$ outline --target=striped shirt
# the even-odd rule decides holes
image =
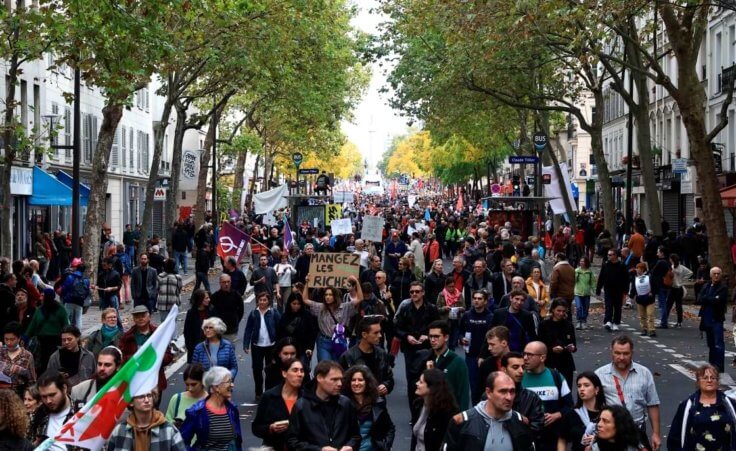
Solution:
[[[632,416],[636,424],[640,425],[646,421],[648,407],[658,406],[660,402],[652,374],[649,369],[633,361],[631,367],[625,378],[618,372],[612,363],[598,368],[595,372],[599,377],[603,386],[607,405],[624,405]]]
[[[215,451],[220,450],[227,451],[229,448],[229,442],[235,438],[234,430],[227,413],[227,411],[224,407],[221,411],[212,411],[208,405],[207,409],[207,413],[209,420],[209,432],[207,444],[204,449]]]

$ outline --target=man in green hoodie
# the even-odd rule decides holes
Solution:
[[[462,358],[448,348],[450,330],[447,322],[438,320],[429,324],[428,329],[428,336],[430,341],[430,345],[433,351],[428,360],[427,368],[438,368],[443,371],[460,409],[466,409],[470,407],[470,386],[467,366]]]
[[[482,401],[474,407],[454,416],[449,426],[441,449],[445,451],[453,450],[474,451],[523,451],[534,450],[532,430],[522,421],[521,415],[512,409],[516,391],[515,383],[507,374],[500,372],[493,372],[488,376],[485,390],[488,401]]]

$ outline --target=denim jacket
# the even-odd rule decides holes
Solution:
[[[248,316],[243,341],[244,350],[250,348],[252,344],[257,344],[260,330],[260,313],[258,309],[254,309]],[[277,338],[277,327],[280,320],[280,313],[275,308],[269,308],[264,317],[269,336],[270,342],[275,342]]]

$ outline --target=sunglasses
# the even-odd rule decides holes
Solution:
[[[410,290],[409,293],[412,294],[417,294],[422,292],[422,290]]]

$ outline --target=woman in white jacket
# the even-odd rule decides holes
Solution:
[[[284,300],[288,298],[292,290],[292,280],[297,272],[294,266],[289,261],[289,256],[288,252],[281,252],[280,257],[280,262],[275,265],[274,269],[278,278],[279,286],[281,297],[277,300],[278,304],[278,310],[283,313],[284,310],[283,305]]]

